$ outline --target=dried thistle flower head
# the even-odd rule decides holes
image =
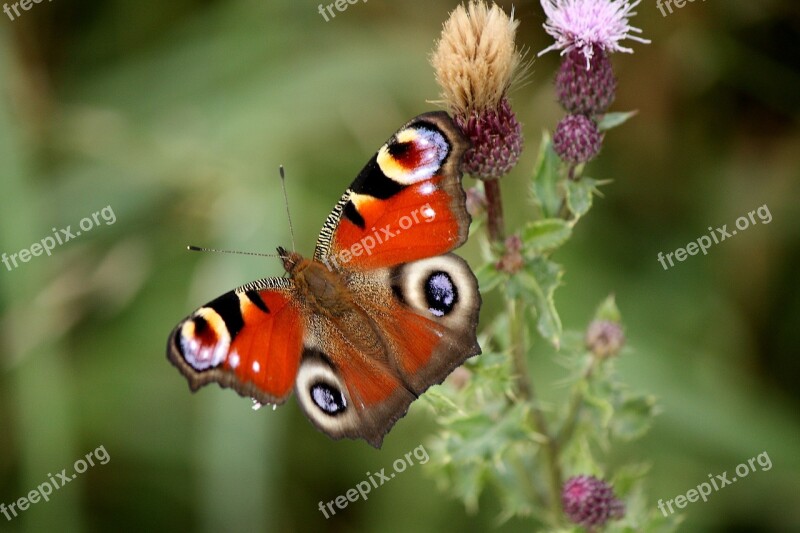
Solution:
[[[467,115],[472,111],[482,111],[498,105],[508,89],[522,61],[522,56],[515,46],[515,34],[519,22],[510,17],[494,3],[490,8],[484,1],[470,1],[467,7],[459,5],[444,24],[442,34],[431,57],[431,63],[435,70],[437,82],[441,86],[443,98],[455,114]]]
[[[471,0],[467,6],[460,5],[450,14],[431,58],[444,100],[453,114],[456,123],[471,142],[471,149],[466,152],[463,161],[463,169],[474,177],[482,179],[497,179],[510,171],[516,164],[522,151],[523,139],[521,127],[505,95],[520,69],[522,54],[517,50],[514,40],[518,23],[495,4],[490,7],[482,0]]]

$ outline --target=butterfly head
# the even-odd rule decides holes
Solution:
[[[304,258],[298,253],[293,251],[289,251],[282,247],[278,247],[277,250],[278,255],[282,262],[285,271],[291,275],[295,274],[305,262]]]

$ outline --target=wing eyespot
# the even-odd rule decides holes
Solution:
[[[218,367],[225,359],[232,339],[224,321],[217,312],[209,307],[204,307],[197,311],[195,315],[185,321],[179,329],[176,344],[180,354],[183,358],[195,371],[200,372]]]
[[[458,302],[458,290],[456,285],[450,275],[443,271],[439,270],[432,273],[425,279],[423,290],[428,309],[430,313],[437,317],[444,317],[452,312]]]
[[[329,416],[337,416],[343,414],[347,407],[347,402],[345,397],[339,388],[331,384],[324,381],[319,381],[310,386],[309,394],[316,407],[320,409],[323,413]]]

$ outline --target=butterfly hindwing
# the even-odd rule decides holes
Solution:
[[[446,254],[388,268],[360,273],[351,277],[357,295],[356,304],[372,317],[377,329],[382,334],[391,368],[407,388],[418,395],[423,393],[428,387],[441,381],[468,358],[480,353],[476,331],[481,300],[476,278],[464,260],[453,254]]]
[[[348,343],[338,332],[332,332],[324,337],[325,349],[306,347],[297,379],[295,390],[300,406],[316,427],[333,438],[362,438],[379,449],[385,435],[398,419],[405,414],[410,404],[417,396],[407,389],[386,362],[380,359],[367,357]]]

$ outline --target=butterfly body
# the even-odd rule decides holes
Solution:
[[[312,259],[307,259],[294,252],[287,252],[279,247],[278,254],[285,254],[284,267],[292,279],[297,290],[298,299],[306,303],[312,313],[325,315],[332,319],[353,310],[353,305],[344,280],[341,273],[333,271],[322,264]]]
[[[439,383],[468,357],[481,353],[475,336],[481,299],[474,274],[464,260],[448,252],[465,241],[469,223],[459,167],[467,143],[445,113],[428,113],[412,120],[391,137],[365,167],[325,220],[313,258],[277,248],[288,277],[267,278],[239,287],[200,308],[173,329],[167,348],[168,359],[186,376],[193,391],[212,381],[262,403],[283,403],[293,388],[303,411],[319,429],[334,438],[363,438],[377,448],[395,421],[404,415],[410,404],[432,384]]]

